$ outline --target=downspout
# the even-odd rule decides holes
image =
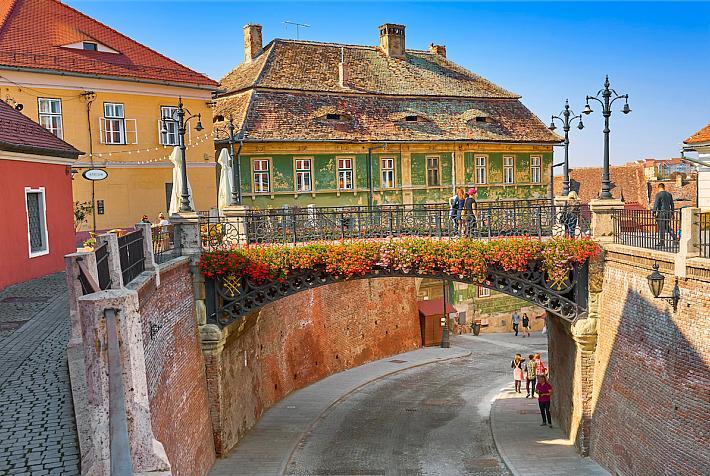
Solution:
[[[94,167],[93,141],[90,114],[91,106],[95,98],[95,93],[92,91],[86,91],[82,94],[87,100],[87,121],[89,140],[89,157],[92,170]],[[96,181],[91,180],[91,193],[92,215],[93,224],[92,225],[94,239],[96,236],[96,214],[95,191],[95,185]]]

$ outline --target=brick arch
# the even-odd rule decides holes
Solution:
[[[543,308],[547,311],[571,323],[587,316],[587,283],[588,263],[571,267],[567,280],[559,285],[550,285],[546,279],[546,274],[540,264],[534,265],[528,270],[520,272],[509,272],[493,266],[487,270],[486,281],[482,282],[459,276],[385,270],[375,270],[365,275],[353,277],[344,277],[330,274],[322,270],[312,270],[290,274],[287,278],[263,283],[254,283],[248,277],[207,280],[207,300],[208,322],[224,327],[235,322],[266,305],[300,292],[335,283],[363,279],[391,277],[407,277],[451,280],[485,287],[520,299]]]

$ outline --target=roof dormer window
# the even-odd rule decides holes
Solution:
[[[333,113],[327,113],[326,115],[326,119],[329,120],[333,120],[338,121],[343,120],[343,116],[341,114]]]
[[[414,115],[408,115],[410,116],[406,116],[405,119],[406,122],[417,122],[418,120],[418,116]]]
[[[85,41],[83,42],[82,43],[82,47],[84,50],[91,51],[98,51],[98,44],[94,42],[91,42]]]
[[[63,45],[62,48],[69,48],[78,50],[91,51],[110,53],[118,54],[118,51],[108,46],[97,41],[93,41],[92,39],[88,39],[69,44]]]
[[[489,120],[488,117],[484,116],[476,116],[475,118],[475,122],[481,123],[485,123],[490,121]]]

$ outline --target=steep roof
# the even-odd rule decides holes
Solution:
[[[38,155],[47,155],[75,159],[82,153],[35,122],[25,116],[3,101],[0,101],[0,150],[26,153]]]
[[[223,89],[232,92],[252,87],[354,94],[374,94],[420,96],[443,96],[477,98],[518,98],[521,97],[500,87],[437,54],[414,50],[407,50],[405,59],[389,57],[376,47],[277,39],[270,43],[253,62],[241,64],[225,76],[220,83]],[[339,84],[339,65],[342,58],[348,69],[348,79],[344,87]]]
[[[520,97],[467,70],[437,53],[407,49],[404,57],[390,57],[378,47],[277,39],[266,45],[252,61],[240,64],[222,79],[220,85],[224,92],[218,97],[215,114],[227,116],[233,114],[247,141],[472,141],[550,143],[560,142],[561,138],[547,129],[545,125],[519,101]],[[339,71],[341,60],[348,70],[342,83]]]
[[[688,138],[683,142],[686,144],[697,144],[706,143],[710,142],[710,123],[704,127]]]
[[[229,96],[219,101],[215,113],[227,116],[231,112],[238,127],[244,130],[244,139],[258,141],[425,141],[556,142],[558,137],[547,129],[541,121],[516,99],[499,100],[452,98],[407,98],[388,96],[341,96],[328,94],[298,93],[279,91],[262,91],[258,89]],[[328,119],[327,114],[339,114],[340,120]],[[415,116],[417,121],[406,121],[407,116]],[[484,118],[488,122],[476,121],[477,117]]]
[[[147,80],[207,88],[215,88],[218,84],[204,75],[196,72],[160,54],[57,0],[3,0],[0,10],[0,67],[25,68],[104,76],[137,80]],[[115,51],[92,51],[66,46],[83,42],[94,42]]]

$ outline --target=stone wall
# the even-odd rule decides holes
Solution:
[[[414,278],[379,278],[338,283],[302,292],[270,304],[224,330],[221,343],[205,351],[206,366],[216,450],[223,455],[235,445],[258,420],[263,412],[290,393],[332,374],[374,360],[420,347],[421,339],[416,302],[416,291]]]
[[[709,474],[707,419],[710,393],[710,347],[708,339],[710,332],[710,260],[690,259],[685,264],[686,277],[679,281],[681,297],[677,313],[665,301],[651,297],[646,279],[654,260],[658,260],[662,273],[667,277],[662,295],[670,295],[674,277],[673,255],[610,245],[606,257],[598,339],[594,372],[593,418],[590,455],[614,474],[665,474],[682,475]]]
[[[206,474],[215,459],[204,365],[194,314],[194,304],[192,282],[187,258],[168,263],[161,268],[159,286],[154,276],[144,281],[136,282],[139,299],[151,420],[155,437],[163,444],[174,475]]]

